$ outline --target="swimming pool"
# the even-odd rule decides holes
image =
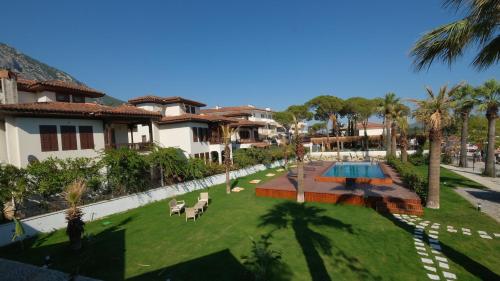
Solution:
[[[315,178],[316,181],[325,182],[350,183],[365,183],[378,185],[383,184],[392,184],[392,180],[383,170],[379,164],[372,164],[368,162],[344,162],[342,163],[336,163],[329,167],[322,175]]]

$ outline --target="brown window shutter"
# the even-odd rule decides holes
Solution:
[[[41,146],[41,150],[42,152],[49,151],[58,151],[57,129],[57,126],[53,125],[40,125],[39,127]]]
[[[92,126],[79,126],[80,142],[81,149],[94,149],[94,145],[93,128]]]
[[[62,150],[76,150],[77,148],[76,133],[76,127],[74,126],[61,126],[61,134],[62,146]]]

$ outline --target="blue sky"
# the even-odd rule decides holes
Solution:
[[[424,86],[438,87],[443,84],[453,84],[464,80],[477,85],[490,78],[500,78],[498,65],[480,73],[469,66],[473,53],[468,53],[451,67],[437,63],[427,71],[417,73],[413,71],[408,53],[412,45],[423,32],[457,18],[453,12],[442,8],[440,0],[410,1],[242,1],[235,0],[219,1],[9,1],[9,12],[2,15],[4,27],[0,33],[0,40],[31,56],[67,72],[90,86],[124,100],[140,95],[181,96],[205,102],[210,106],[251,104],[281,110],[292,104],[300,104],[319,94],[332,94],[344,98],[355,96],[376,97],[392,91],[403,97],[425,97]]]

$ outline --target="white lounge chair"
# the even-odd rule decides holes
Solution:
[[[185,211],[186,219],[186,223],[191,217],[195,222],[196,220],[197,214],[197,210],[194,208],[186,208]]]
[[[208,192],[202,192],[198,198],[198,202],[205,202],[208,207],[209,200],[209,197]]]
[[[185,206],[185,201],[183,200],[179,200],[173,199],[169,202],[170,212],[170,216],[173,214],[177,213],[180,216],[181,211],[183,210]]]

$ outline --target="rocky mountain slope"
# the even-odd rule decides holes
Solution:
[[[8,69],[21,74],[23,78],[38,80],[59,80],[71,82],[79,84],[84,84],[71,75],[65,72],[50,66],[16,50],[16,49],[3,43],[0,43],[0,68]],[[107,105],[119,105],[125,102],[107,95],[99,100],[100,102]]]

